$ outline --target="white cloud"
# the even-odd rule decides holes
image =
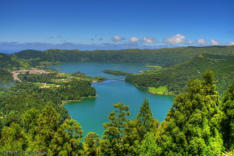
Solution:
[[[168,38],[164,39],[164,42],[171,44],[178,44],[183,43],[186,39],[186,37],[180,34],[177,34]]]
[[[151,37],[144,37],[143,39],[145,43],[154,43],[156,41]]]
[[[220,45],[219,41],[211,39],[210,41],[212,45]]]
[[[228,44],[229,46],[233,46],[234,45],[234,41],[230,41]]]
[[[206,44],[206,40],[204,39],[198,39],[197,42],[198,44],[202,45]]]
[[[193,43],[192,39],[191,41],[190,39],[188,42],[189,45],[192,45]]]
[[[112,39],[113,42],[118,42],[124,40],[124,38],[120,36],[116,35],[117,36],[113,36]]]
[[[130,40],[131,43],[135,43],[139,42],[139,38],[137,37],[131,37]]]

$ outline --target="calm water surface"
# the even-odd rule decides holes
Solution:
[[[87,98],[80,102],[73,103],[69,103],[64,106],[67,110],[73,119],[77,120],[81,125],[84,131],[84,135],[91,131],[93,131],[102,136],[103,130],[103,123],[108,121],[107,117],[109,113],[113,110],[113,104],[121,102],[130,106],[130,111],[131,113],[130,118],[135,118],[137,113],[138,113],[143,102],[145,97],[149,100],[151,109],[153,113],[154,117],[161,121],[164,119],[173,101],[173,97],[169,96],[154,95],[146,92],[144,90],[136,88],[136,87],[120,79],[125,78],[122,76],[116,76],[103,73],[102,71],[108,69],[124,71],[125,72],[136,73],[141,70],[148,69],[143,66],[145,65],[137,64],[115,64],[93,63],[69,63],[71,64],[66,64],[50,66],[54,69],[59,69],[60,72],[68,72],[66,73],[80,72],[84,73],[90,76],[102,76],[113,80],[109,80],[99,83],[94,83],[93,86],[95,88],[98,95],[96,98]]]

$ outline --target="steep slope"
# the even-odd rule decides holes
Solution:
[[[11,55],[0,53],[0,69],[5,69],[9,70],[13,69],[17,69],[21,67],[25,67],[27,66],[27,62],[24,61],[18,58],[13,55]]]
[[[130,82],[139,87],[151,87],[158,88],[163,86],[167,88],[169,93],[177,94],[181,92],[185,91],[186,85],[188,80],[195,79],[201,79],[201,74],[207,70],[213,70],[215,74],[215,80],[217,84],[217,88],[222,94],[224,89],[226,89],[229,83],[233,80],[234,76],[234,56],[230,55],[223,56],[221,55],[202,54],[182,63],[166,68],[159,70],[153,70],[140,74],[129,75],[126,77],[126,81]]]

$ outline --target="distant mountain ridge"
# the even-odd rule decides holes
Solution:
[[[64,62],[87,62],[120,63],[132,63],[153,64],[158,65],[166,67],[180,63],[190,59],[195,56],[205,53],[209,54],[222,55],[234,55],[234,46],[212,46],[210,47],[184,47],[174,48],[152,49],[137,49],[115,50],[100,50],[90,51],[70,50],[66,50],[52,49],[44,51],[32,50],[26,50],[13,54],[17,57],[23,59],[29,59],[33,60],[35,64],[41,61],[57,62],[55,61]]]

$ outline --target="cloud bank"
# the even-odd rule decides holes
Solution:
[[[155,42],[154,38],[150,37],[144,37],[143,39],[144,43],[150,44]]]
[[[163,42],[171,44],[180,44],[185,42],[186,38],[186,37],[180,34],[177,34],[168,38],[165,38],[163,41]]]
[[[219,41],[211,39],[210,43],[211,41],[211,45],[220,45]]]
[[[135,43],[139,42],[139,38],[137,37],[131,37],[130,40],[131,43]]]
[[[27,49],[43,50],[50,49],[68,49],[91,50],[105,50],[132,49],[152,49],[167,48],[183,46],[208,46],[227,45],[231,46],[234,45],[234,41],[230,41],[229,43],[221,44],[218,40],[212,39],[207,42],[204,38],[201,38],[197,40],[191,41],[193,40],[187,40],[185,35],[179,34],[175,34],[175,35],[168,37],[161,41],[156,40],[152,37],[146,37],[140,38],[136,36],[131,37],[127,39],[121,36],[117,35],[113,36],[109,42],[103,43],[104,41],[102,37],[94,38],[91,43],[87,44],[85,44],[62,41],[60,41],[64,43],[54,43],[32,42],[28,42],[24,43],[16,42],[6,42],[0,41],[0,53],[3,52],[11,53],[16,52]],[[100,41],[98,42],[94,43],[96,42],[94,41]],[[59,37],[61,36],[56,36]]]
[[[112,39],[113,42],[118,42],[124,40],[124,38],[120,36],[116,35],[117,36],[113,36]]]
[[[197,42],[197,44],[201,45],[205,45],[206,44],[206,40],[204,39],[198,39]]]
[[[233,46],[234,45],[234,41],[230,41],[228,44],[229,46]]]

